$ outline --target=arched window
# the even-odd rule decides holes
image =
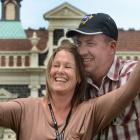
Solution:
[[[29,66],[30,64],[30,60],[29,56],[25,56],[25,66]]]
[[[9,56],[9,66],[13,66],[14,64],[14,57],[13,56]]]
[[[21,56],[17,56],[17,66],[21,66],[22,64],[22,60]]]
[[[6,66],[6,60],[5,56],[1,56],[1,65],[2,67]]]

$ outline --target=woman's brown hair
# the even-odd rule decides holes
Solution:
[[[82,100],[84,98],[86,86],[86,77],[84,69],[81,58],[79,54],[75,45],[71,44],[66,44],[68,45],[63,45],[59,47],[55,50],[48,63],[47,68],[47,78],[46,82],[47,86],[47,95],[50,99],[51,97],[51,90],[49,86],[50,74],[50,72],[53,60],[54,60],[55,56],[59,51],[64,50],[71,53],[73,56],[75,61],[76,67],[76,71],[77,79],[80,79],[79,82],[78,81],[75,89],[75,92],[72,99],[72,105],[78,105]]]

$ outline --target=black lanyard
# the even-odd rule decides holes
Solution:
[[[68,124],[72,111],[72,106],[71,108],[68,115],[66,119],[66,122],[64,127],[61,132],[59,132],[58,127],[58,126],[54,113],[52,108],[51,103],[48,103],[48,104],[50,111],[53,123],[53,127],[54,127],[56,134],[56,140],[64,140],[64,131]]]

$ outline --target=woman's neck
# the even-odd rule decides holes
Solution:
[[[59,126],[63,124],[64,124],[65,121],[71,109],[72,105],[71,106],[71,101],[73,96],[69,96],[72,94],[63,95],[65,94],[60,94],[56,93],[58,94],[53,93],[49,102],[51,103],[54,114],[57,122]]]
[[[53,93],[52,95],[51,93],[52,97],[50,100],[51,103],[54,109],[54,110],[63,111],[67,110],[67,109],[71,108],[71,103],[72,97],[67,94],[67,95],[62,94],[58,94],[57,92],[57,94]]]

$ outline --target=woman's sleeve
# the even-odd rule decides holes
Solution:
[[[0,102],[0,126],[12,129],[15,131],[17,131],[19,127],[21,120],[21,118],[22,114],[21,116],[23,109],[22,110],[22,105],[19,101],[18,103],[18,100],[13,100],[15,101],[4,102]]]
[[[97,128],[97,132],[98,131],[106,127],[113,119],[114,118],[125,109],[125,108],[135,97],[139,92],[140,90],[140,62],[139,62],[132,73],[131,74],[126,84],[123,86],[102,96],[97,98],[95,102],[94,115],[96,121],[95,126]]]

